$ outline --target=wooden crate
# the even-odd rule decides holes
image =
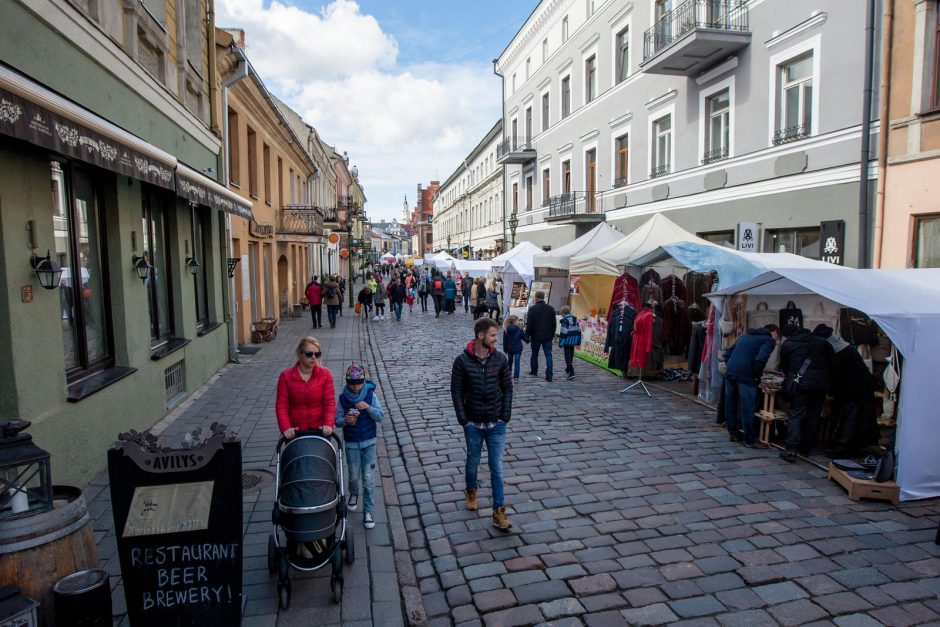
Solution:
[[[828,478],[835,481],[847,490],[849,498],[855,501],[865,498],[876,500],[888,501],[895,505],[899,504],[899,485],[892,481],[881,483],[870,480],[857,479],[848,475],[846,471],[841,470],[832,463],[829,464]]]

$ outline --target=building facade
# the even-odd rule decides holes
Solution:
[[[0,27],[0,330],[5,348],[0,358],[0,415],[32,421],[34,441],[52,454],[53,482],[83,485],[105,466],[105,452],[120,431],[149,429],[227,361],[229,344],[224,324],[228,316],[226,215],[251,217],[251,204],[215,181],[220,165],[220,123],[214,102],[215,33],[204,3],[187,0],[16,1],[5,2]],[[31,264],[46,253],[63,273],[44,290]]]
[[[417,203],[411,215],[412,237],[412,249],[415,255],[422,256],[434,252],[433,229],[433,199],[440,186],[439,181],[431,181],[425,189],[420,182],[417,186]]]
[[[935,0],[888,0],[885,22],[886,57],[881,84],[886,86],[882,98],[882,119],[887,120],[882,165],[883,178],[878,201],[874,243],[874,263],[877,267],[900,268],[940,267],[940,183],[936,180],[940,167],[940,4]]]
[[[502,168],[497,162],[497,150],[502,138],[503,125],[501,119],[490,130],[438,190],[434,198],[433,243],[435,249],[449,249],[473,258],[486,259],[496,255],[503,245],[503,198]]]
[[[863,132],[877,145],[877,122],[862,120],[866,51],[864,2],[785,0],[652,0],[644,3],[619,0],[543,0],[497,59],[495,71],[503,77],[505,130],[497,161],[506,166],[506,211],[518,213],[518,238],[547,247],[566,243],[604,219],[628,233],[654,212],[663,212],[679,225],[710,240],[755,250],[792,252],[813,258],[836,258],[821,245],[822,223],[841,233],[840,262],[855,265],[859,240],[860,148]],[[758,237],[747,242],[735,240],[738,224],[756,225]],[[865,165],[865,195],[873,200],[875,160]]]

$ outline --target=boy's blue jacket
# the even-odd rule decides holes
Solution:
[[[367,380],[358,394],[352,393],[347,384],[340,395],[336,407],[336,427],[342,427],[345,445],[349,448],[366,448],[376,443],[376,424],[384,419],[384,412],[377,394],[375,393],[376,385],[372,382]],[[362,400],[371,406],[366,410],[361,410],[356,425],[345,425],[345,416],[348,410],[353,408]]]
[[[504,330],[503,337],[503,352],[508,354],[523,353],[523,342],[529,341],[521,327],[515,324],[511,324]]]

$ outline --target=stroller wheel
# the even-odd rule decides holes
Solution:
[[[285,611],[289,608],[292,590],[290,580],[278,584],[277,590],[280,609]]]
[[[345,560],[347,564],[353,564],[355,560],[355,553],[353,535],[352,530],[347,527],[344,541],[343,541],[345,553]]]
[[[339,603],[342,597],[344,584],[342,576],[331,576],[330,583],[333,600],[334,603]]]
[[[288,581],[289,563],[288,558],[282,554],[278,562],[278,575],[279,581]]]
[[[272,533],[269,537],[267,560],[269,574],[273,575],[277,571],[278,563],[278,558],[277,560],[278,553],[274,534]]]

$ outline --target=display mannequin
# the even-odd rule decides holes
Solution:
[[[607,334],[604,348],[605,353],[609,353],[608,362],[608,368],[622,371],[622,377],[626,378],[629,366],[634,323],[637,311],[627,301],[625,295],[623,299],[612,309],[608,318]]]

